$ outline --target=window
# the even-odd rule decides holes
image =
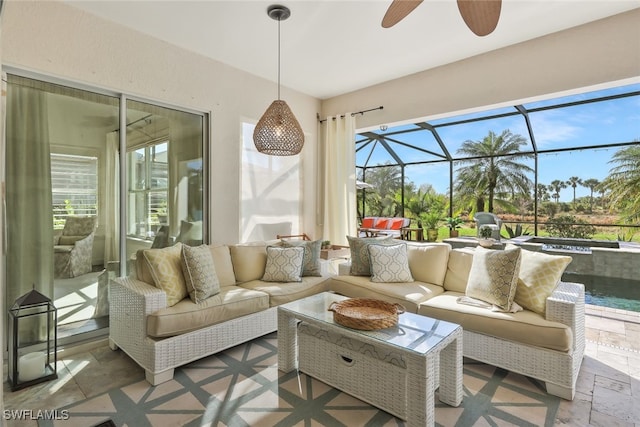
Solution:
[[[98,157],[51,153],[51,174],[54,229],[62,229],[67,217],[72,215],[93,216],[97,215],[98,181]]]
[[[168,224],[167,206],[168,202],[168,141],[151,144],[144,147],[129,151],[127,155],[130,178],[129,199],[129,204],[131,211],[128,235],[144,239],[152,239],[160,226]]]
[[[240,213],[241,229],[240,241],[270,240],[279,234],[283,235],[300,234],[302,212],[301,196],[302,180],[302,163],[299,156],[268,156],[257,151],[252,137],[254,128],[254,124],[242,123],[243,139],[241,173]]]

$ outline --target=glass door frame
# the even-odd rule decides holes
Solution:
[[[2,72],[46,83],[63,86],[96,94],[103,95],[119,99],[119,129],[126,129],[127,123],[127,101],[137,101],[156,106],[196,115],[202,117],[202,132],[201,149],[203,165],[202,177],[203,181],[202,208],[202,233],[203,243],[209,243],[210,239],[209,232],[209,203],[211,186],[209,169],[210,161],[211,111],[206,112],[193,110],[189,108],[114,91],[91,85],[26,70],[8,65],[2,65]],[[118,249],[119,263],[119,276],[125,275],[126,269],[126,253],[127,231],[126,227],[127,215],[127,194],[126,141],[126,132],[120,132],[119,139],[119,187],[119,203],[120,207],[118,216],[119,226],[119,245]],[[6,264],[2,269],[3,297],[0,301],[4,300],[7,294],[6,273]],[[6,167],[3,163],[3,176]],[[3,224],[6,229],[8,224]],[[2,158],[6,161],[3,154]]]

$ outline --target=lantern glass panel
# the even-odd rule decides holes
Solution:
[[[57,360],[57,310],[50,300],[43,295],[34,290],[18,299],[9,311],[9,329],[11,336],[9,340],[8,368],[8,379],[13,391],[18,390],[45,381],[57,378],[56,368]]]

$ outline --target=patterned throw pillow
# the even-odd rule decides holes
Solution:
[[[521,252],[520,248],[501,250],[493,250],[477,247],[474,254],[466,290],[466,296],[484,301],[494,305],[505,311],[511,310],[516,291],[521,261]]]
[[[522,250],[522,258],[519,276],[515,298],[515,301],[523,307],[544,316],[546,311],[546,300],[555,289],[561,278],[566,268],[573,259],[569,256],[561,256],[545,254],[545,253]],[[514,245],[507,245],[508,248]]]
[[[185,280],[187,291],[192,301],[197,304],[214,295],[220,292],[220,283],[216,273],[213,257],[210,248],[206,245],[194,247],[182,245],[182,270]]]
[[[282,247],[304,247],[304,259],[302,276],[321,276],[321,272],[320,257],[322,240],[309,241],[301,240],[282,240]]]
[[[390,246],[374,244],[369,244],[368,248],[371,266],[371,281],[383,283],[406,282],[414,282],[409,266],[406,244],[399,244]]]
[[[301,282],[301,278],[305,251],[304,247],[291,247],[267,246],[267,260],[264,274],[261,280],[269,282]]]
[[[148,249],[143,251],[143,256],[147,263],[153,280],[156,287],[163,290],[166,294],[167,300],[167,306],[172,306],[186,297],[188,294],[181,266],[181,256],[182,244],[178,243],[170,247],[159,249]]]
[[[369,252],[367,246],[372,243],[384,245],[391,245],[396,244],[396,241],[389,236],[381,238],[363,238],[346,236],[350,247],[351,261],[350,274],[358,276],[370,276],[371,274]]]

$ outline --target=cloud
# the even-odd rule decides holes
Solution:
[[[535,113],[532,117],[532,127],[538,148],[547,147],[553,144],[573,140],[578,137],[583,128],[570,123],[576,121],[576,116],[567,117],[567,115],[561,112],[551,110]]]

